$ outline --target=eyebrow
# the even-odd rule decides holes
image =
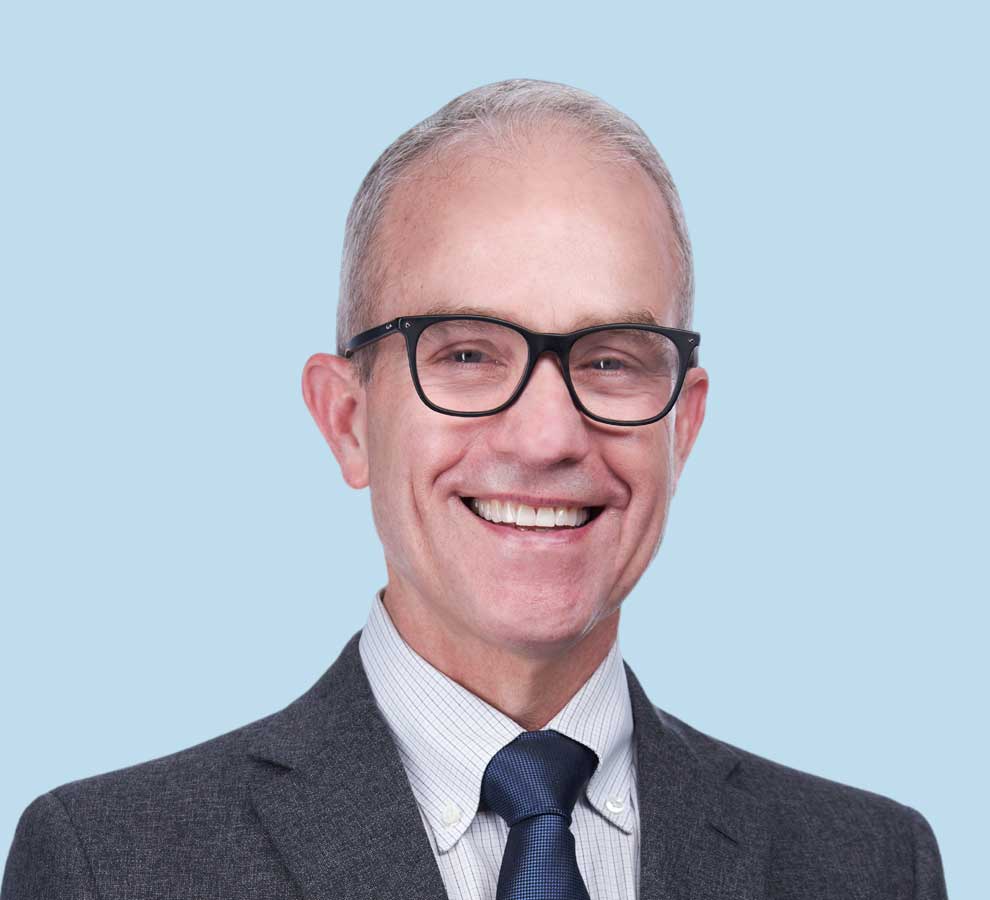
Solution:
[[[573,321],[571,331],[603,324],[627,323],[663,326],[652,311],[644,308],[625,309],[611,315],[595,314],[585,314]],[[442,303],[434,305],[428,308],[422,315],[476,315],[504,319],[504,313],[487,307],[459,304]]]

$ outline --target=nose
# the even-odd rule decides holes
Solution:
[[[495,418],[498,424],[494,440],[495,449],[506,452],[535,466],[544,466],[563,461],[582,459],[590,451],[591,441],[588,426],[589,421],[575,406],[565,383],[559,359],[553,353],[545,352],[537,361],[523,392],[511,406]]]

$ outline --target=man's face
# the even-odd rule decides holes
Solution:
[[[702,369],[692,370],[677,407],[694,404],[694,419],[675,429],[677,408],[656,424],[636,427],[609,426],[589,420],[574,407],[553,354],[542,355],[522,396],[508,409],[494,416],[467,418],[442,415],[423,405],[413,388],[403,341],[392,336],[379,344],[376,368],[366,394],[367,460],[374,520],[384,546],[389,578],[387,598],[417,612],[448,641],[467,640],[531,655],[558,654],[610,619],[650,562],[660,542],[676,480],[702,417],[706,382]],[[545,134],[514,155],[479,148],[458,151],[439,165],[431,163],[393,195],[380,233],[389,258],[381,319],[470,307],[539,331],[566,332],[593,321],[620,322],[639,311],[650,310],[660,324],[675,325],[673,301],[677,276],[672,225],[659,191],[640,168],[594,161],[587,148],[572,139]],[[528,530],[485,522],[464,503],[465,497],[510,499],[537,504],[605,508],[584,527]]]

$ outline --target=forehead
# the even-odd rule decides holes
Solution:
[[[463,147],[421,163],[394,189],[379,227],[378,247],[384,267],[379,289],[382,316],[465,312],[511,319],[539,331],[568,331],[594,324],[619,321],[672,324],[678,272],[675,239],[671,218],[659,189],[636,163],[605,161],[580,140],[550,133],[507,152],[482,144]]]

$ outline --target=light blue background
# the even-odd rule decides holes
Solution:
[[[569,82],[598,94],[634,117],[654,139],[680,186],[697,257],[697,327],[711,387],[706,421],[681,483],[660,555],[625,604],[620,646],[655,702],[708,733],[792,766],[893,797],[924,812],[940,840],[951,897],[983,897],[987,810],[986,421],[987,276],[986,22],[973,4],[444,5],[173,3],[6,3],[0,8],[2,519],[0,860],[28,801],[56,785],[184,748],[276,710],[306,690],[363,622],[385,570],[365,493],[348,489],[301,401],[300,370],[310,352],[331,349],[344,215],[362,176],[392,138],[460,92],[500,78],[526,76]]]

